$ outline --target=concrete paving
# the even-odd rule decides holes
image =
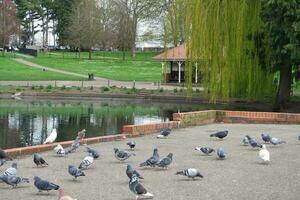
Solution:
[[[141,182],[149,191],[155,195],[154,199],[164,200],[233,200],[254,199],[265,200],[269,199],[276,200],[298,200],[300,196],[300,158],[299,154],[300,142],[296,139],[300,133],[300,125],[258,125],[236,124],[213,124],[209,125],[174,130],[172,135],[167,139],[156,139],[154,134],[133,139],[138,143],[135,151],[136,156],[123,163],[116,160],[113,155],[113,147],[128,148],[125,144],[127,140],[96,144],[90,146],[101,151],[101,158],[95,161],[93,166],[85,172],[87,177],[80,177],[78,181],[73,181],[67,170],[68,164],[78,164],[85,155],[83,146],[75,153],[65,158],[56,157],[53,152],[42,153],[50,167],[36,168],[32,161],[32,155],[16,159],[19,166],[18,175],[30,178],[32,183],[13,189],[2,183],[0,185],[0,200],[16,199],[29,200],[46,200],[57,199],[57,192],[52,191],[48,194],[38,194],[33,184],[32,177],[36,175],[58,184],[64,188],[66,193],[80,200],[86,199],[93,200],[127,200],[134,199],[134,195],[128,190],[128,179],[125,173],[126,164],[132,164],[146,178]],[[258,158],[258,151],[241,145],[242,139],[247,133],[261,141],[259,136],[263,132],[267,132],[273,136],[286,140],[288,143],[277,147],[266,145],[270,153],[271,161],[269,165],[262,164]],[[137,166],[151,155],[154,147],[159,148],[159,153],[162,158],[170,152],[174,152],[174,161],[169,170],[151,169],[142,169]],[[223,147],[229,156],[224,160],[218,160],[215,154],[211,156],[205,156],[198,152],[194,151],[194,147],[200,145],[208,145],[215,148]],[[200,180],[193,181],[181,176],[174,175],[176,171],[189,167],[198,168],[205,177]],[[229,135],[223,141],[208,137],[210,133],[225,129],[229,129]],[[12,162],[9,162],[0,168],[3,172]]]

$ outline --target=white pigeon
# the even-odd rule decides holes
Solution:
[[[265,145],[262,145],[262,148],[259,152],[259,156],[263,161],[264,162],[269,162],[270,160],[270,154],[268,150],[267,150]]]
[[[53,129],[49,136],[47,138],[44,142],[43,144],[48,144],[52,143],[56,140],[57,136],[57,133],[56,129]]]
[[[66,153],[63,147],[59,144],[53,149],[56,154],[60,156],[66,155]]]
[[[85,157],[81,162],[78,168],[81,169],[86,169],[93,164],[94,160],[93,156],[89,155]]]

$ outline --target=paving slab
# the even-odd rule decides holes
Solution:
[[[128,190],[128,179],[125,173],[127,163],[133,165],[144,177],[142,184],[154,195],[154,199],[161,200],[231,200],[255,199],[264,200],[270,199],[275,200],[298,200],[300,196],[300,158],[299,154],[300,142],[296,139],[300,133],[300,125],[294,125],[222,124],[211,124],[203,126],[192,127],[174,130],[172,135],[167,139],[156,139],[155,135],[133,138],[137,143],[134,157],[123,163],[116,160],[113,155],[113,148],[117,147],[127,149],[126,142],[131,139],[89,145],[101,152],[101,158],[95,161],[93,166],[85,172],[87,177],[79,177],[78,181],[73,181],[66,168],[70,164],[78,165],[85,155],[85,147],[81,146],[79,151],[66,157],[56,157],[52,151],[41,153],[50,166],[43,168],[36,168],[32,161],[32,156],[26,156],[16,159],[18,163],[18,175],[30,178],[31,184],[25,184],[15,189],[11,189],[6,185],[0,182],[0,200],[16,199],[29,200],[57,200],[57,191],[52,191],[48,194],[38,194],[33,184],[33,176],[37,175],[58,184],[65,189],[66,193],[80,200],[86,199],[93,200],[131,200],[136,197]],[[268,144],[267,147],[270,152],[271,161],[269,165],[263,165],[258,158],[258,151],[240,144],[242,139],[247,133],[261,141],[260,135],[263,131],[288,142],[286,144],[274,147]],[[139,168],[138,165],[150,156],[156,146],[159,150],[160,157],[166,156],[171,151],[174,155],[174,162],[168,170]],[[226,160],[217,160],[216,155],[205,156],[195,151],[194,147],[199,145],[207,145],[214,148],[223,147],[228,155]],[[189,167],[198,168],[203,174],[205,178],[193,181],[181,176],[176,176],[174,172]],[[208,137],[212,132],[229,129],[229,135],[223,140]],[[2,173],[12,162],[8,162],[0,168]]]

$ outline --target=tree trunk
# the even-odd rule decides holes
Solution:
[[[286,107],[289,100],[290,100],[291,92],[292,74],[292,66],[288,66],[286,67],[282,67],[280,70],[280,81],[279,86],[277,92],[275,103],[273,109],[275,111],[280,111],[281,109]]]
[[[137,57],[136,56],[136,42],[135,44],[136,40],[137,30],[137,26],[138,20],[137,22],[137,17],[135,16],[133,20],[132,35],[132,39],[131,43],[132,41],[131,48],[131,53],[133,58]]]

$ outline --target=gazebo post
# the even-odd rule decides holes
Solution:
[[[178,83],[181,83],[181,68],[182,62],[180,61],[176,62],[178,63],[179,70],[178,75]]]
[[[195,81],[196,85],[198,82],[198,63],[196,62],[195,64],[196,68]]]

